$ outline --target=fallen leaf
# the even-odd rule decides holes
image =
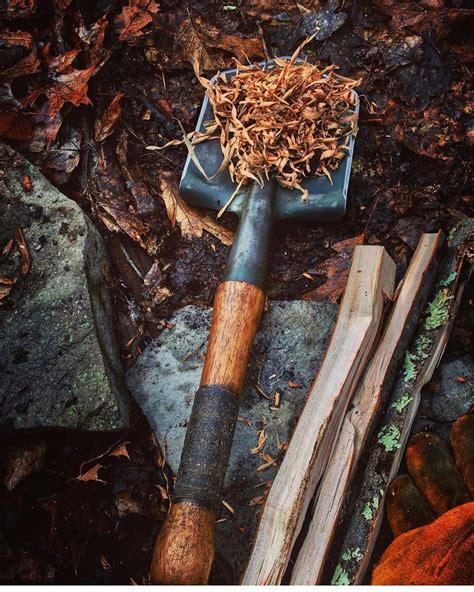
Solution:
[[[211,57],[190,17],[189,16],[180,23],[174,38],[174,48],[173,52],[177,58],[181,57],[192,65],[197,76],[199,76],[203,70],[214,70],[225,66],[223,60],[215,57]]]
[[[288,380],[288,385],[290,388],[297,389],[301,388],[301,385],[297,383],[293,382],[295,381]]]
[[[180,228],[183,237],[191,239],[192,237],[201,238],[204,230],[217,238],[225,245],[232,245],[233,233],[229,230],[218,224],[210,215],[202,213],[186,204],[179,194],[178,183],[174,174],[168,171],[163,171],[160,176],[160,182],[161,196],[165,204],[166,210],[173,228],[177,223]]]
[[[333,303],[336,303],[344,292],[348,277],[351,264],[353,251],[357,245],[362,245],[365,237],[364,233],[335,244],[331,247],[339,254],[326,260],[310,272],[320,275],[326,275],[327,279],[326,283],[311,291],[306,293],[301,297],[305,300],[310,300],[323,301],[328,300]]]
[[[444,0],[425,0],[417,3],[409,2],[400,2],[397,0],[372,0],[377,10],[391,17],[391,28],[395,31],[401,31],[404,27],[413,32],[421,33],[428,29],[434,30],[439,38],[445,38],[450,32],[459,20],[471,16],[471,18],[474,11],[468,8],[446,8]]]
[[[20,229],[18,229],[15,234],[15,236],[21,256],[21,274],[26,275],[29,270],[31,265],[31,261],[28,248],[25,239],[23,231]]]
[[[33,187],[31,179],[28,175],[23,175],[22,180],[22,185],[25,191],[30,192],[31,192]]]
[[[17,280],[16,278],[11,278],[4,276],[0,276],[0,303],[9,295],[15,284]]]
[[[46,448],[46,444],[40,443],[41,444],[30,445],[26,446],[22,445],[8,455],[5,482],[6,487],[8,491],[12,491],[22,480],[32,473],[40,470],[44,463]]]
[[[62,107],[65,103],[69,102],[76,106],[83,104],[87,105],[92,103],[87,95],[88,89],[88,83],[91,77],[95,72],[95,64],[81,70],[72,66],[72,64],[80,52],[80,49],[76,48],[57,56],[50,55],[50,44],[47,44],[43,50],[43,55],[48,67],[48,75],[51,82],[47,87],[40,92],[49,98],[49,115],[53,117]]]
[[[4,20],[12,19],[25,18],[31,16],[36,10],[36,0],[9,0],[7,3],[6,1],[3,8],[4,12],[1,17],[6,19]]]
[[[120,444],[113,449],[109,454],[109,456],[113,456],[118,457],[124,456],[128,459],[130,460],[129,454],[127,448],[127,444],[129,444],[129,442],[125,442],[121,444]]]
[[[59,111],[53,116],[49,116],[50,108],[50,103],[46,99],[39,109],[34,114],[29,117],[29,121],[33,127],[30,143],[28,145],[28,150],[37,153],[46,152],[55,141],[63,121],[63,114]]]
[[[225,33],[216,27],[206,22],[198,15],[187,12],[178,26],[174,44],[174,51],[175,59],[183,59],[191,64],[198,76],[205,70],[213,70],[225,67],[229,63],[221,52],[210,52],[209,49],[223,50],[246,62],[252,57],[257,58],[264,56],[263,44],[260,38],[243,37],[239,35]]]
[[[123,517],[129,514],[141,514],[142,510],[140,504],[131,498],[129,492],[125,491],[117,494],[115,499],[117,510],[119,517]]]
[[[122,12],[117,16],[114,23],[119,36],[119,41],[126,41],[132,45],[136,42],[137,38],[143,35],[142,29],[150,23],[153,19],[153,15],[158,13],[159,9],[159,5],[153,0],[129,0],[127,5],[122,8]]]
[[[67,121],[61,131],[58,138],[54,144],[47,152],[39,157],[43,156],[41,165],[44,170],[48,169],[48,178],[57,185],[61,185],[67,182],[71,174],[79,164],[81,156],[82,135],[83,131],[81,127],[76,127]]]
[[[40,62],[38,58],[35,41],[30,33],[23,31],[15,31],[13,32],[2,30],[1,34],[2,46],[2,52],[11,48],[23,48],[22,53],[28,52],[24,56],[15,63],[2,69],[0,73],[0,82],[5,83],[9,83],[17,77],[38,73],[40,66]]]
[[[75,478],[74,480],[85,482],[94,481],[106,484],[106,481],[100,479],[98,475],[98,471],[105,466],[98,463],[91,468],[83,474]]]
[[[200,17],[196,17],[194,24],[198,31],[200,38],[205,46],[224,50],[230,53],[242,62],[247,62],[253,58],[259,58],[265,56],[261,39],[256,37],[247,37],[226,33],[204,21]]]
[[[119,92],[112,100],[101,117],[96,120],[95,125],[95,138],[98,142],[102,141],[111,135],[114,130],[121,113],[120,99],[124,96],[124,92]]]
[[[0,112],[0,137],[7,139],[21,141],[30,140],[33,132],[31,123],[26,117],[21,114],[14,112]]]
[[[150,226],[144,221],[139,219],[135,213],[130,211],[123,211],[116,207],[103,203],[99,203],[97,210],[99,217],[109,230],[116,232],[122,231],[139,244],[147,251],[148,247],[146,236],[150,230]]]

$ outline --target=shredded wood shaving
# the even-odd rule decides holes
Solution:
[[[263,449],[265,446],[268,436],[265,428],[257,432],[258,440],[256,446],[251,449],[250,448],[250,453],[253,455],[259,454]]]
[[[245,184],[253,180],[261,185],[272,176],[284,187],[301,191],[305,200],[309,192],[300,185],[305,177],[324,175],[332,182],[331,171],[335,171],[346,154],[350,136],[357,132],[356,96],[352,89],[361,82],[338,75],[335,71],[336,66],[321,67],[307,62],[296,62],[300,51],[313,37],[309,37],[300,45],[289,60],[274,58],[275,68],[265,70],[236,62],[237,73],[228,80],[222,72],[218,74],[214,83],[199,75],[199,80],[205,86],[215,119],[206,123],[206,133],[194,131],[186,137],[186,143],[195,163],[196,155],[189,145],[218,137],[224,158],[215,176],[227,167],[237,187],[220,214]],[[175,145],[178,141],[172,141],[165,146]]]

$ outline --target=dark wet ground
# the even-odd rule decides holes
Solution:
[[[123,362],[128,365],[177,308],[196,302],[210,305],[229,250],[211,234],[185,241],[177,228],[171,228],[160,194],[159,182],[161,170],[180,172],[186,156],[185,148],[171,148],[160,153],[145,150],[148,144],[160,145],[180,135],[175,117],[189,130],[193,129],[203,93],[186,58],[190,45],[176,43],[188,16],[224,33],[264,38],[270,55],[288,55],[313,28],[317,2],[308,4],[308,15],[289,2],[242,2],[227,11],[220,2],[162,2],[152,31],[135,45],[118,44],[110,59],[88,85],[93,106],[72,108],[60,132],[59,148],[76,129],[82,137],[79,164],[69,175],[51,166],[47,153],[31,154],[25,145],[14,143],[91,216],[104,237],[113,265],[112,287]],[[323,263],[337,255],[331,246],[364,233],[366,244],[383,244],[397,263],[401,278],[422,232],[448,228],[472,213],[471,156],[469,145],[473,122],[468,61],[468,23],[460,16],[412,20],[402,28],[403,6],[382,2],[343,2],[339,18],[330,8],[325,26],[310,46],[309,57],[340,65],[343,74],[362,78],[360,128],[356,143],[346,219],[336,224],[280,222],[275,229],[268,294],[271,299],[296,299],[326,282]],[[146,582],[153,541],[166,514],[171,476],[163,466],[160,452],[143,417],[138,419],[130,431],[121,438],[130,457],[103,455],[119,441],[118,435],[31,434],[3,443],[2,464],[4,472],[12,450],[47,443],[43,468],[20,482],[10,493],[3,487],[0,493],[0,580],[4,583],[124,584]],[[120,90],[124,93],[122,114],[114,134],[99,146],[93,135],[94,119]],[[446,355],[459,355],[472,349],[472,295],[466,297]],[[127,224],[118,225],[119,233],[109,230],[98,213],[103,202],[134,215],[143,244],[127,236]],[[69,10],[84,10],[92,23],[112,2],[80,3]],[[233,576],[221,561],[213,571],[213,582],[231,582]],[[232,53],[209,45],[208,54],[217,63],[228,63]],[[96,477],[102,480],[77,481],[73,479],[100,464]],[[223,217],[222,224],[235,230],[236,221],[229,213]],[[467,8],[468,2],[451,2],[446,9]],[[21,21],[8,27],[30,27]]]

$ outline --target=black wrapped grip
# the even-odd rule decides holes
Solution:
[[[239,398],[237,394],[221,386],[213,385],[201,387],[196,393],[190,419],[187,430],[173,497],[173,501],[187,500],[192,501],[211,507],[217,507],[220,502],[220,497],[230,453],[239,409]]]

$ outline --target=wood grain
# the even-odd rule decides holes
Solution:
[[[265,302],[265,296],[262,290],[256,286],[245,282],[233,281],[227,281],[220,284],[216,292],[208,346],[200,386],[211,385],[221,385],[238,394],[241,390],[253,342]]]
[[[237,281],[225,281],[220,284],[216,292],[207,351],[200,386],[218,385],[234,392],[236,397],[240,394],[252,346],[265,301],[265,296],[262,290],[253,284]],[[215,514],[213,510],[197,504],[191,500],[180,500],[173,504],[155,544],[151,570],[152,582],[171,585],[198,585],[207,583],[214,555],[214,540]],[[207,472],[206,457],[200,459],[199,466],[203,473]],[[196,457],[202,451],[196,450]],[[194,428],[200,429],[199,423]]]
[[[274,585],[280,583],[286,569],[294,543],[303,523],[307,508],[325,468],[356,384],[364,368],[378,334],[385,302],[393,295],[396,266],[381,246],[358,246],[355,251],[347,286],[326,356],[311,388],[307,402],[298,423],[281,467],[274,482],[266,503],[252,553],[242,583],[246,585]]]
[[[336,526],[341,518],[342,509],[363,450],[377,420],[382,404],[387,398],[396,378],[396,374],[416,327],[418,318],[424,306],[438,269],[437,259],[443,242],[442,232],[423,235],[413,256],[406,275],[396,296],[395,304],[381,339],[354,395],[352,405],[345,418],[345,429],[341,431],[338,442],[329,462],[329,469],[324,476],[319,487],[312,520],[292,573],[291,583],[295,585],[312,585],[319,583],[326,558],[333,540]]]
[[[191,502],[183,501],[171,505],[170,511],[156,541],[150,571],[152,583],[156,584],[179,585],[202,585],[207,583],[214,556],[214,543],[215,513],[212,509],[197,505]]]
[[[450,232],[447,256],[441,265],[436,288],[430,295],[429,302],[416,329],[415,335],[406,353],[408,359],[412,360],[413,366],[408,374],[405,363],[399,370],[383,414],[375,430],[376,435],[364,459],[364,472],[358,471],[357,479],[351,486],[352,490],[350,504],[351,510],[337,536],[339,550],[336,570],[329,575],[333,583],[345,583],[349,585],[359,585],[363,582],[368,570],[384,513],[386,490],[397,474],[409,434],[419,406],[421,389],[431,378],[443,355],[458,308],[474,268],[471,255],[474,244],[474,220],[465,220]],[[437,317],[433,323],[432,304],[442,296],[444,314]]]

